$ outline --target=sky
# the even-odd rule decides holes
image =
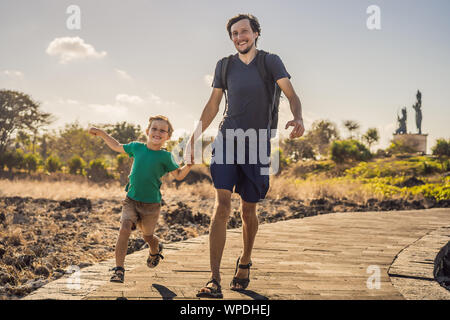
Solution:
[[[417,90],[422,91],[422,132],[428,134],[428,151],[437,138],[450,138],[450,40],[450,0],[417,1],[413,0],[382,1],[378,0],[308,0],[218,1],[214,0],[168,1],[102,1],[0,0],[0,89],[18,90],[26,93],[41,104],[42,110],[53,114],[56,120],[49,129],[61,128],[66,123],[77,121],[83,125],[126,121],[146,127],[149,116],[159,114],[167,115],[178,133],[192,131],[211,93],[211,83],[216,63],[220,58],[236,52],[226,30],[227,20],[239,13],[251,13],[259,19],[262,29],[257,48],[279,55],[291,76],[291,82],[301,101],[306,131],[315,120],[328,119],[338,126],[343,137],[349,136],[342,124],[344,120],[355,120],[361,124],[360,134],[372,127],[378,128],[382,139],[373,149],[387,147],[397,126],[396,118],[402,106],[408,109],[408,132],[416,133],[414,105]],[[279,128],[281,135],[288,136],[284,124],[293,118],[285,98],[281,104]],[[214,134],[221,119],[224,102],[208,133]],[[379,17],[367,10],[372,5],[379,7]],[[67,11],[74,4],[79,10],[79,21],[75,11]],[[368,28],[375,20],[379,18],[378,29]]]

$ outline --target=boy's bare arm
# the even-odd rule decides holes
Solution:
[[[170,172],[171,175],[177,180],[183,180],[189,172],[191,168],[194,165],[190,164],[187,164],[182,167]]]
[[[119,143],[119,142],[102,130],[94,127],[89,128],[89,133],[92,135],[101,137],[110,148],[115,151],[121,153],[125,153],[125,151],[122,144]]]

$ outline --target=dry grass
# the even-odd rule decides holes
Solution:
[[[124,189],[117,182],[101,186],[96,184],[85,182],[61,181],[49,182],[51,181],[21,180],[12,180],[0,179],[0,196],[16,196],[38,198],[43,198],[57,200],[66,200],[81,197],[92,199],[102,199],[123,198],[125,194]]]
[[[124,188],[117,183],[113,183],[108,185],[101,185],[85,182],[60,181],[52,182],[28,180],[0,180],[0,196],[16,196],[38,198],[44,198],[56,200],[67,200],[82,197],[93,199],[122,199],[125,195]],[[305,200],[325,197],[338,199],[345,197],[350,200],[359,202],[363,202],[370,198],[378,198],[373,193],[368,191],[359,181],[334,181],[331,183],[320,178],[304,180],[301,179],[297,180],[287,177],[277,176],[271,178],[270,188],[267,197],[271,199],[278,199],[286,197]],[[215,197],[215,190],[213,185],[208,182],[199,182],[191,185],[181,184],[177,189],[173,183],[163,183],[161,190],[163,197],[175,199],[179,196],[186,197],[186,195],[199,200],[211,199]]]
[[[353,201],[360,202],[365,202],[370,198],[380,198],[368,190],[361,182],[355,181],[333,181],[320,179],[296,180],[284,177],[276,177],[271,180],[271,185],[267,197],[273,199],[279,199],[284,197],[288,197],[294,199],[300,199],[304,200],[322,198],[330,198],[339,199],[346,198]]]

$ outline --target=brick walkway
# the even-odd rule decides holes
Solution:
[[[241,229],[228,230],[226,247],[222,261],[222,283],[224,299],[406,299],[393,284],[387,272],[400,251],[440,228],[441,240],[423,241],[423,248],[428,242],[435,249],[442,242],[442,247],[449,239],[450,209],[431,209],[415,211],[367,212],[337,213],[260,225],[253,253],[253,266],[251,270],[251,282],[248,290],[240,293],[229,290],[228,285],[234,273],[235,262],[241,251]],[[196,299],[195,293],[209,279],[208,235],[197,238],[165,245],[165,258],[156,269],[148,269],[145,265],[147,250],[134,253],[126,258],[127,269],[124,284],[110,283],[108,269],[115,264],[111,260],[81,270],[81,287],[77,289],[64,278],[52,282],[29,295],[25,299],[115,299],[119,298],[136,299]],[[367,280],[374,272],[368,273],[369,266],[380,271],[380,288],[368,289]],[[430,290],[425,298],[433,299],[448,299],[446,290],[438,286],[434,291]],[[431,267],[428,256],[423,256],[425,266]],[[407,286],[414,286],[416,281],[413,276]],[[404,269],[403,277],[408,278],[408,268]]]

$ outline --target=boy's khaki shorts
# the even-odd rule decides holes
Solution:
[[[146,203],[138,201],[132,199],[127,196],[123,202],[122,209],[122,215],[120,221],[121,223],[125,220],[129,220],[134,224],[134,228],[143,217],[147,215],[159,214],[161,206],[160,203]]]

